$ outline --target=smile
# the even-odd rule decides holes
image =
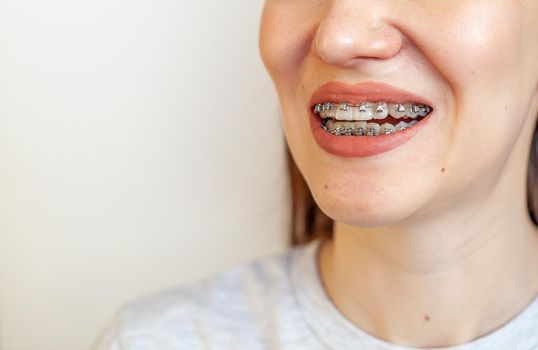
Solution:
[[[436,112],[432,101],[422,96],[384,83],[370,81],[354,84],[333,81],[320,86],[312,95],[306,107],[313,137],[316,143],[325,151],[333,155],[349,158],[374,156],[400,147],[429,129],[430,121],[436,119],[440,114]]]
[[[336,136],[367,136],[390,135],[407,129],[412,127],[428,115],[433,109],[427,105],[416,103],[390,103],[379,101],[381,102],[342,103],[328,102],[316,104],[313,108],[314,113],[321,119],[321,126],[323,130]]]

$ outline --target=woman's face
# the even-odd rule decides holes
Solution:
[[[282,107],[284,129],[292,153],[320,207],[335,220],[355,226],[376,226],[398,223],[412,218],[427,217],[463,203],[483,199],[493,190],[513,157],[527,157],[513,154],[518,140],[525,139],[525,150],[529,147],[537,106],[535,92],[538,80],[538,0],[266,0],[261,26],[260,45],[263,60],[275,84]],[[408,110],[413,103],[430,106],[432,111],[415,125],[399,131],[396,122],[411,122],[413,118],[392,119],[395,130],[387,126],[380,130],[390,132],[380,136],[373,122],[382,125],[386,120],[366,120],[379,110],[381,119],[385,108],[376,102],[386,102],[396,111]],[[330,102],[324,114],[332,117],[324,130],[315,105]],[[353,124],[343,124],[334,118],[354,118]],[[353,135],[332,135],[347,131]]]

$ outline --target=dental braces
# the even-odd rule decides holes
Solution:
[[[419,121],[415,120],[405,124],[408,126],[396,126],[391,124],[392,128],[386,129],[388,128],[384,125],[379,126],[379,131],[375,128],[371,127],[365,129],[364,127],[360,126],[354,127],[356,128],[348,127],[346,128],[339,126],[331,130],[327,125],[328,120],[324,120],[321,124],[323,130],[336,136],[377,136],[382,134],[387,135],[393,134],[411,127],[415,125]],[[381,129],[385,129],[382,131]]]
[[[324,117],[331,117],[323,112],[338,111],[336,110],[345,111],[349,111],[356,108],[359,113],[367,113],[385,116],[389,114],[395,114],[400,117],[405,115],[413,118],[418,116],[423,117],[430,113],[433,110],[427,105],[414,103],[406,104],[401,103],[391,104],[384,102],[379,102],[375,103],[369,102],[363,102],[355,104],[347,103],[335,103],[327,102],[314,105],[314,113]]]

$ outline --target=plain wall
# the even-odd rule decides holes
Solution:
[[[289,203],[283,141],[276,97],[257,53],[258,21],[263,2],[259,0],[105,0],[83,1],[53,0],[0,0],[0,349],[5,350],[87,350],[121,304],[148,293],[196,280],[256,257],[284,250],[288,239]]]

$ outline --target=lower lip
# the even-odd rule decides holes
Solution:
[[[367,157],[373,156],[387,152],[402,145],[419,133],[429,121],[431,114],[429,115],[413,126],[402,131],[399,131],[393,134],[374,136],[336,136],[322,129],[320,117],[310,111],[310,123],[314,138],[321,148],[327,152],[334,155],[348,158]]]

